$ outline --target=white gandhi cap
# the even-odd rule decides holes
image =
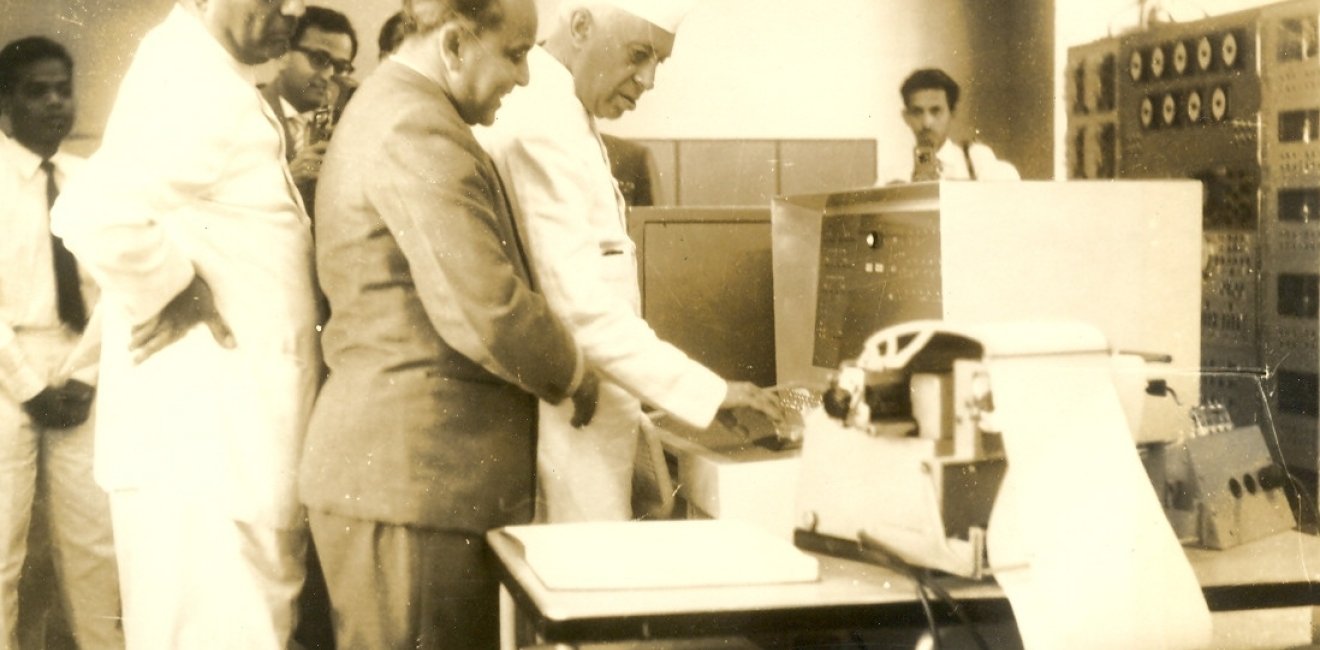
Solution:
[[[672,34],[676,34],[679,25],[696,3],[696,0],[599,0],[600,4],[615,7],[641,18]]]

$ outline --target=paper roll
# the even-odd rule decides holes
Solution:
[[[1105,353],[989,359],[988,363],[998,421],[1002,429],[1009,465],[990,522],[987,538],[990,567],[1011,602],[1026,649],[1174,649],[1207,647],[1211,640],[1211,618],[1196,578],[1163,513],[1138,457],[1114,383],[1112,359]]]

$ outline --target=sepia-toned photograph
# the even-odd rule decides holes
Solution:
[[[1320,643],[1320,0],[0,0],[0,650],[1295,650]]]

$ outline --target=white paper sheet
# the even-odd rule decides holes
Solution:
[[[991,518],[987,538],[990,565],[1011,603],[1027,650],[1080,649],[1174,649],[1207,647],[1211,640],[1211,618],[1195,576],[1163,513],[1137,454],[1114,384],[1110,359],[1104,353],[991,359],[989,367],[997,420],[1003,431],[1010,465]]]
[[[769,584],[818,581],[818,560],[794,547],[789,541],[749,524],[728,520],[680,520],[558,524],[507,527],[505,531],[523,544],[525,560],[547,588],[559,590],[604,590]]]

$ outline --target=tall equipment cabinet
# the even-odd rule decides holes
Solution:
[[[1320,0],[1297,0],[1192,22],[1154,25],[1147,29],[1071,48],[1068,55],[1068,169],[1070,178],[1192,178],[1203,182],[1202,285],[1202,399],[1224,404],[1239,424],[1261,423],[1269,415],[1279,436],[1284,463],[1315,472],[1320,465],[1320,347],[1317,343],[1320,308],[1320,44]],[[1265,401],[1253,381],[1243,381],[1244,373],[1263,374]]]

